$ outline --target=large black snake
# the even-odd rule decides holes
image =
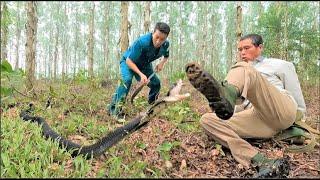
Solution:
[[[109,148],[121,140],[127,135],[139,129],[148,123],[152,117],[153,117],[170,103],[177,102],[191,95],[188,93],[181,95],[179,93],[181,89],[182,85],[181,79],[174,87],[169,90],[168,95],[161,99],[156,101],[146,112],[142,113],[129,122],[125,125],[116,129],[112,132],[109,133],[101,139],[100,139],[95,143],[91,145],[85,146],[80,145],[73,142],[63,137],[54,131],[47,123],[44,118],[36,116],[32,116],[30,108],[21,112],[20,116],[23,120],[28,121],[34,122],[41,126],[42,130],[42,134],[46,139],[50,138],[54,140],[58,141],[60,147],[66,148],[66,150],[71,152],[71,156],[74,157],[79,155],[83,155],[87,158],[96,157],[102,154]]]

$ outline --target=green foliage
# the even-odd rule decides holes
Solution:
[[[315,12],[318,12],[319,4],[311,5],[311,2],[281,2],[277,3],[271,3],[265,14],[264,12],[258,22],[257,32],[263,36],[264,40],[264,52],[265,56],[285,59],[286,54],[288,58],[287,60],[296,63],[296,69],[301,80],[313,81],[314,85],[319,75],[319,68],[316,64],[319,57],[319,44],[320,34],[318,22]],[[287,38],[288,43],[287,47],[284,42]]]
[[[157,151],[159,152],[161,157],[165,160],[169,160],[170,158],[170,152],[172,149],[181,145],[181,142],[175,141],[171,143],[172,142],[167,142],[167,141],[157,147]]]
[[[121,157],[113,156],[111,157],[107,160],[105,164],[109,167],[109,170],[107,174],[108,174],[108,177],[122,177],[121,173],[122,159]]]
[[[21,87],[21,81],[24,76],[25,76],[23,71],[20,69],[14,71],[10,63],[6,60],[2,60],[1,63],[1,102],[2,104],[4,100],[9,100],[8,98],[12,95],[13,91],[13,87],[20,85]]]
[[[137,141],[135,144],[135,146],[141,149],[143,149],[143,150],[147,148],[147,144],[144,143],[140,141]]]
[[[225,156],[225,154],[223,150],[222,149],[222,145],[218,144],[215,144],[215,147],[219,152],[222,156]]]
[[[75,171],[75,172],[74,176],[77,177],[85,177],[85,175],[89,172],[90,168],[90,167],[87,162],[83,157],[79,156],[78,156],[74,158],[73,163]]]
[[[179,103],[175,103],[175,106],[171,106],[171,107],[164,110],[161,114],[162,115],[167,119],[169,119],[180,129],[184,132],[186,133],[199,130],[199,124],[197,123],[192,123],[187,121],[191,120],[198,119],[200,118],[198,114],[194,113],[189,106],[188,102],[187,101],[183,101]],[[199,121],[195,121],[193,122],[197,122]]]
[[[129,176],[135,178],[139,177],[142,178],[146,178],[146,174],[145,176],[144,171],[146,169],[147,165],[147,163],[139,160],[138,161],[134,161],[129,164],[128,166],[128,170],[129,170],[131,175]]]
[[[12,67],[8,61],[6,60],[2,60],[1,63],[1,74],[2,72],[1,79],[1,100],[3,100],[3,98],[8,96],[8,95],[12,93],[12,89],[11,87],[7,87],[3,86],[4,82],[9,79],[5,78],[9,76],[8,75],[12,74],[13,72]]]
[[[79,83],[83,83],[87,81],[88,80],[87,73],[88,75],[88,71],[84,69],[80,69],[77,73],[75,77],[74,78],[75,82]]]
[[[42,137],[40,128],[36,124],[32,124],[28,122],[24,122],[19,119],[15,119],[1,118],[1,134],[2,138],[1,143],[1,177],[7,178],[20,177],[24,178],[37,177],[60,177],[64,176],[65,170],[63,166],[66,160],[70,158],[70,154],[69,156],[64,150],[59,148],[57,142],[50,141],[46,140]],[[33,141],[29,141],[30,138]]]
[[[184,71],[180,71],[173,73],[170,77],[170,82],[176,82],[180,79],[182,79],[183,80],[186,76]]]
[[[12,22],[12,17],[11,13],[8,9],[8,5],[6,4],[9,2],[3,2],[3,4],[1,4],[2,8],[3,8],[1,14],[1,32],[4,29],[8,29],[9,26]]]
[[[13,71],[11,64],[6,60],[2,60],[1,63],[1,72],[4,73],[12,73]]]

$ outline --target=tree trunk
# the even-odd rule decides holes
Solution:
[[[170,44],[169,49],[170,55],[170,59],[175,59],[176,57],[175,58],[174,47],[175,37],[176,35],[174,30],[173,32],[173,26],[170,31],[168,39],[170,39]],[[170,14],[169,19],[169,25],[174,24],[174,17],[172,17],[172,15],[174,12],[174,8],[173,8],[168,9],[170,10],[166,9],[166,14]],[[173,61],[170,63],[168,63],[169,68],[165,68],[169,70],[166,72],[171,72],[173,70],[175,66],[175,62]],[[171,7],[174,6],[174,2],[170,1],[168,1],[166,2],[167,6]]]
[[[151,11],[150,9],[151,5],[151,1],[146,1],[145,3],[144,18],[144,33],[145,33],[149,32],[150,24],[151,23],[150,16]]]
[[[285,11],[284,18],[284,22],[285,20],[284,24],[285,28],[284,26],[284,52],[283,59],[287,61],[288,61],[288,2],[285,2],[285,6],[284,11]]]
[[[208,36],[207,31],[208,33],[208,27],[207,23],[208,21],[207,17],[208,11],[208,5],[210,5],[206,2],[202,2],[205,3],[202,5],[204,5],[203,7],[205,12],[204,15],[204,20],[202,24],[203,24],[203,28],[202,45],[201,49],[202,53],[201,56],[204,63],[203,65],[205,66],[208,61],[206,58],[207,40]]]
[[[52,67],[53,61],[53,51],[52,53],[53,49],[52,51],[53,48],[50,42],[49,47],[49,55],[48,53],[49,57],[48,69],[48,73],[49,79],[52,79],[53,75],[52,73],[53,65]],[[52,28],[50,28],[49,39],[52,39],[53,37],[53,32]]]
[[[242,23],[242,12],[241,1],[237,3],[237,24],[236,22],[237,26],[237,33],[236,31],[237,36],[236,47],[235,47],[237,50],[237,46],[239,42],[242,35],[242,27],[241,29]],[[236,61],[240,61],[240,58],[239,53],[236,53]]]
[[[211,13],[211,28],[212,26],[211,33],[212,36],[211,41],[211,45],[212,43],[211,49],[212,47],[211,52],[211,60],[213,71],[213,76],[216,77],[217,77],[216,74],[216,67],[218,67],[217,64],[218,61],[217,60],[216,43],[216,39],[215,35],[216,29],[216,24],[215,26],[216,20],[214,12],[212,15]]]
[[[104,70],[105,70],[104,74],[107,74],[108,67],[108,63],[109,47],[109,3],[111,3],[106,1],[105,4],[105,24],[104,28],[105,32],[105,36],[103,45],[104,49]]]
[[[201,29],[201,31],[197,31],[197,46],[196,44],[197,49],[196,54],[197,52],[197,57],[198,57],[202,65],[203,67],[205,62],[202,58],[202,45],[203,41],[202,37],[203,33],[202,35],[203,32],[200,32],[204,29]],[[202,28],[202,25],[203,21],[202,23],[203,12],[203,8],[202,3],[204,2],[197,2],[198,6],[199,5],[197,17],[197,24],[199,28]]]
[[[129,43],[128,30],[129,25],[128,18],[128,2],[126,1],[122,1],[121,4],[121,29],[120,40],[121,54],[125,52],[128,47]]]
[[[35,52],[36,42],[37,26],[36,7],[36,2],[32,1],[28,1],[27,4],[26,8],[27,14],[26,33],[27,40],[25,50],[26,48],[26,74],[27,78],[26,83],[27,90],[30,91],[34,92],[33,88],[33,84],[35,80]]]
[[[16,30],[16,56],[14,69],[17,70],[19,67],[19,45],[21,34],[20,19],[20,15],[19,11],[18,12],[17,10],[17,15]],[[18,11],[20,8],[20,3],[22,2],[17,2],[17,7]]]
[[[55,40],[55,46],[53,64],[54,62],[53,67],[53,79],[55,80],[57,77],[57,62],[58,54],[59,34],[59,30],[58,25],[56,25],[56,29]]]
[[[93,45],[94,41],[93,43],[94,33],[94,13],[95,5],[93,2],[93,6],[90,11],[91,11],[90,19],[89,32],[88,49],[88,73],[90,78],[93,78]]]
[[[183,25],[183,21],[182,17],[183,18],[182,14],[183,12],[182,8],[184,4],[183,3],[185,2],[181,1],[179,3],[179,15],[180,13],[179,22],[181,28],[179,29],[181,30],[179,34],[179,38],[178,42],[179,40],[177,51],[178,49],[178,59],[177,57],[178,62],[183,62],[181,61],[182,59],[182,52],[181,48],[183,47],[182,44],[183,39],[182,37],[183,33],[182,31],[184,30]],[[182,67],[184,66],[179,66]]]
[[[1,60],[7,59],[7,51],[8,35],[9,17],[9,13],[7,5],[7,2],[3,1],[3,5],[1,11]]]
[[[79,12],[78,8],[76,8],[75,17],[77,25],[76,25],[74,33],[75,37],[74,51],[73,66],[74,67],[73,70],[73,77],[77,76],[76,75],[77,68],[78,70],[79,68],[79,60],[76,58],[80,57],[78,56],[79,52],[78,54],[79,40],[79,28],[77,27],[81,26],[77,23],[79,23],[79,15],[78,10]]]
[[[259,0],[259,11],[258,22],[262,16],[262,15],[264,11],[264,7],[261,0],[260,2]]]
[[[68,22],[67,15],[67,11],[66,2],[64,5],[64,17],[65,19],[63,21],[64,31],[62,35],[63,35],[62,54],[62,60],[61,58],[62,64],[62,82],[64,82],[65,78],[66,70],[68,69],[66,68],[67,62],[66,64],[67,58],[67,50],[66,46],[67,40],[67,20]]]

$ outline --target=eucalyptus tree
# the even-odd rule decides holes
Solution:
[[[87,69],[88,64],[86,60],[87,60],[88,56],[88,46],[87,42],[89,34],[88,35],[89,23],[89,12],[86,10],[89,9],[91,6],[91,2],[86,2],[74,2],[79,6],[78,13],[78,21],[77,25],[79,26],[79,35],[76,35],[78,39],[76,42],[78,46],[77,48],[78,56],[77,62],[78,64],[78,70],[77,72],[82,74],[87,75]]]
[[[59,68],[59,56],[60,58],[59,47],[62,45],[63,41],[63,36],[60,36],[65,34],[63,27],[64,17],[64,16],[62,7],[62,2],[49,2],[52,3],[52,7],[53,9],[51,10],[52,20],[53,35],[54,40],[53,65],[53,69],[52,67],[53,73],[53,79],[56,79],[58,74]]]
[[[128,13],[130,25],[129,32],[129,44],[130,44],[142,34],[144,33],[143,29],[144,23],[144,7],[143,7],[146,2],[142,2],[134,1],[136,2],[131,2],[129,5],[129,15]]]
[[[111,44],[110,51],[110,59],[109,63],[110,63],[109,69],[109,73],[108,73],[110,78],[117,78],[119,75],[119,64],[121,52],[120,51],[120,36],[121,16],[121,2],[117,1],[118,2],[109,2],[111,3],[110,10],[110,25],[109,23],[110,29],[110,34],[112,34],[112,36],[110,36],[110,46]]]
[[[121,4],[121,31],[120,40],[121,54],[125,52],[125,51],[128,47],[129,43],[128,30],[129,26],[128,15],[128,8],[129,2],[126,1],[122,1]]]
[[[26,43],[26,75],[27,77],[26,82],[26,86],[28,91],[33,91],[33,84],[35,81],[35,61],[36,63],[35,57],[35,53],[37,29],[37,17],[36,12],[37,6],[36,2],[32,1],[28,1],[30,2],[27,2],[26,10],[27,14],[26,33],[27,40]]]
[[[220,78],[221,73],[220,62],[222,59],[222,55],[221,51],[223,44],[223,38],[222,34],[223,32],[221,28],[222,26],[222,15],[220,11],[219,10],[221,6],[222,2],[211,2],[209,6],[210,12],[209,10],[210,16],[210,18],[208,22],[208,25],[210,25],[210,29],[209,31],[211,35],[207,53],[211,56],[209,57],[210,61],[209,71],[212,73],[214,77]]]
[[[150,18],[151,5],[151,1],[147,1],[145,2],[144,3],[144,25],[143,23],[144,27],[144,33],[148,32],[150,31],[150,27],[151,19],[150,21],[151,16]]]
[[[264,49],[264,53],[267,54],[271,55],[276,58],[281,58],[281,54],[282,49],[281,45],[282,39],[282,32],[281,21],[283,13],[281,11],[281,6],[277,3],[271,3],[268,8],[266,12],[262,16],[259,21],[259,25],[261,28],[261,35],[263,36],[264,40],[264,44],[266,48]]]
[[[242,5],[241,1],[239,2],[237,2],[237,12],[236,27],[237,25],[236,32],[236,46],[239,43],[240,39],[241,38],[243,34],[242,27],[242,20],[243,22],[242,15],[243,17],[242,9]],[[236,53],[236,61],[240,61],[240,57],[238,53]],[[236,49],[237,49],[237,47],[233,47]]]
[[[268,7],[259,19],[259,24],[258,24],[260,32],[264,39],[264,54],[267,56],[271,56],[277,58],[281,58],[295,63],[298,73],[302,74],[301,78],[307,78],[315,77],[319,71],[316,65],[319,55],[319,27],[315,28],[319,22],[319,3],[313,2],[277,2],[279,3],[271,2]]]
[[[61,26],[62,24],[63,33],[61,34],[62,36],[62,56],[61,54],[62,68],[61,73],[62,77],[62,81],[64,81],[66,74],[68,74],[68,67],[69,61],[68,63],[68,58],[70,51],[69,53],[69,48],[66,48],[69,46],[69,42],[68,39],[70,39],[68,32],[69,28],[68,26],[68,22],[69,18],[68,17],[68,13],[67,2],[64,2],[63,6],[63,10],[62,17],[63,15],[62,22]]]
[[[209,63],[210,59],[208,59],[208,55],[207,57],[208,51],[208,42],[207,42],[209,38],[208,38],[210,34],[209,35],[208,28],[208,18],[209,12],[208,14],[209,8],[209,6],[208,6],[210,2],[203,2],[203,8],[204,14],[201,16],[203,16],[202,29],[202,38],[201,51],[202,49],[201,57],[202,61],[206,62],[204,64],[205,66]]]
[[[227,61],[223,63],[227,65],[224,69],[224,72],[226,72],[231,66],[235,61],[236,53],[236,25],[236,6],[235,2],[227,2],[226,5],[225,9],[226,17],[226,30],[225,34],[226,38],[226,55]]]
[[[120,45],[119,47],[120,42],[119,38],[120,30],[120,21],[121,23],[120,14],[120,3],[122,2],[115,2],[107,1],[109,2],[104,2],[104,12],[103,29],[102,33],[104,38],[103,40],[104,62],[104,69],[102,74],[106,76],[108,78],[114,78],[118,76],[119,67],[119,63],[120,59],[117,57],[120,57],[120,51],[119,53]]]
[[[181,16],[180,21],[181,30],[180,37],[179,37],[181,40],[181,45],[179,45],[179,59],[181,59],[182,65],[181,69],[182,71],[186,60],[190,61],[190,60],[194,58],[192,57],[194,53],[192,50],[193,45],[194,47],[193,41],[190,37],[191,33],[194,28],[192,24],[193,9],[194,3],[189,1],[186,1],[182,2],[184,3],[180,2],[182,6],[180,12]]]
[[[262,28],[258,26],[258,24],[259,20],[264,12],[264,6],[262,2],[260,1],[254,1],[250,2],[243,2],[242,6],[243,8],[243,21],[242,26],[243,34],[258,33],[259,35],[259,30]]]
[[[24,23],[23,19],[24,19],[21,15],[23,8],[20,8],[24,6],[24,2],[17,1],[16,4],[16,10],[15,15],[16,13],[16,19],[15,21],[16,25],[15,29],[16,33],[16,42],[15,46],[16,50],[16,55],[15,59],[14,68],[16,71],[19,67],[19,56],[20,48],[21,32],[23,28],[23,23]]]
[[[72,37],[74,38],[70,39],[73,41],[71,42],[73,49],[72,47],[73,53],[72,59],[73,71],[73,77],[77,76],[76,75],[77,70],[80,68],[80,55],[79,51],[80,47],[80,11],[79,13],[80,6],[79,2],[71,2],[71,5],[74,7],[70,9],[73,15],[70,19],[72,23],[71,24],[72,28],[73,26]]]
[[[293,61],[296,65],[298,69],[299,73],[301,73],[306,80],[311,80],[319,83],[319,74],[320,72],[318,63],[320,62],[319,56],[320,48],[319,43],[320,45],[319,19],[320,21],[319,8],[319,2],[289,2],[288,5],[288,20],[287,18],[288,26],[288,60]],[[300,13],[304,11],[306,13]]]
[[[182,70],[181,67],[185,67],[182,65],[184,64],[184,60],[182,56],[184,49],[185,32],[187,19],[186,18],[185,6],[185,2],[181,1],[179,1],[178,6],[179,11],[178,22],[178,27],[177,31],[179,35],[178,36],[177,53],[177,57],[179,64],[178,62],[178,67],[180,67],[179,71],[180,70]]]
[[[92,4],[92,8],[91,6],[89,10],[89,28],[88,45],[88,71],[89,77],[93,78],[93,60],[94,42],[94,15],[95,5],[94,3],[90,3]]]
[[[104,35],[103,33],[104,38],[103,42],[104,54],[104,73],[105,75],[108,71],[108,63],[109,57],[108,59],[109,54],[109,50],[111,46],[110,46],[109,42],[110,36],[110,21],[109,23],[111,9],[110,6],[111,3],[109,1],[105,1],[104,4]]]
[[[37,73],[41,73],[41,70],[45,71],[44,72],[44,76],[49,78],[48,79],[54,78],[53,77],[53,73],[54,61],[53,63],[54,55],[54,40],[53,42],[54,36],[54,15],[52,8],[53,10],[55,4],[51,2],[38,2],[37,5],[37,12],[39,24],[37,38],[37,55],[38,67],[40,67]]]
[[[8,27],[10,23],[11,19],[10,16],[10,12],[9,14],[7,3],[9,2],[3,1],[1,4],[1,60],[6,59],[7,59],[7,53],[8,35]]]
[[[170,40],[170,44],[169,48],[170,54],[171,63],[171,67],[170,69],[172,73],[175,69],[174,67],[178,67],[175,65],[181,60],[177,59],[177,50],[178,34],[179,36],[177,29],[180,27],[174,26],[174,25],[178,24],[178,20],[177,17],[179,16],[179,12],[177,10],[177,2],[171,1],[167,3],[170,3],[169,7],[171,7],[169,13],[169,24],[171,25],[170,28],[171,28],[169,36]]]
[[[205,65],[205,61],[203,58],[203,46],[204,38],[206,35],[204,29],[205,29],[204,26],[205,22],[204,15],[206,12],[206,6],[204,1],[200,1],[202,2],[197,2],[197,32],[196,49],[197,57],[199,61],[204,67]]]

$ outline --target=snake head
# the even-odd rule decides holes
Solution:
[[[182,94],[180,94],[181,89],[183,85],[184,85],[182,80],[180,78],[175,85],[169,89],[168,96],[164,98],[165,101],[170,102],[178,101],[190,96],[190,93]]]

